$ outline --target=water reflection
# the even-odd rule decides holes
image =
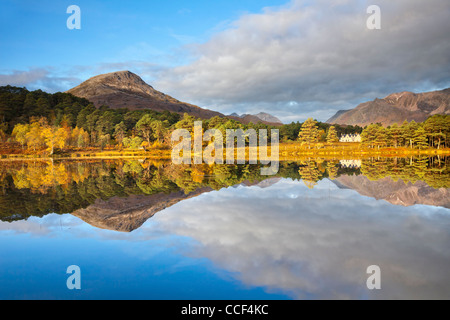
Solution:
[[[239,184],[254,185],[268,179],[268,176],[261,176],[257,165],[209,165],[181,166],[144,160],[131,160],[129,161],[70,161],[48,162],[37,161],[19,162],[3,162],[0,171],[0,219],[6,221],[24,219],[30,216],[41,216],[51,213],[72,213],[99,227],[111,228],[122,231],[132,231],[157,212],[178,202],[212,190],[218,190]],[[277,177],[302,181],[309,189],[313,189],[322,179],[330,179],[342,188],[350,188],[365,196],[386,200],[394,204],[405,205],[424,204],[449,207],[450,173],[447,164],[448,158],[407,158],[409,159],[395,158],[367,159],[355,161],[308,159],[297,162],[282,162]],[[120,227],[121,222],[102,224],[106,217],[113,217],[117,220],[131,220]]]
[[[206,298],[203,279],[198,285],[191,278],[189,292],[180,292],[179,276],[192,266],[203,276],[212,271],[222,283],[214,289],[221,292],[224,278],[228,284],[237,281],[243,284],[239,292],[229,292],[220,298],[239,298],[241,293],[254,288],[263,288],[270,298],[284,296],[294,299],[379,299],[406,299],[450,298],[450,247],[450,210],[444,208],[420,205],[404,207],[362,196],[350,189],[341,189],[329,180],[322,180],[311,190],[301,181],[283,179],[262,187],[241,185],[231,188],[208,192],[179,202],[143,223],[141,227],[130,233],[118,233],[89,226],[73,216],[62,215],[62,220],[56,215],[12,222],[0,222],[0,228],[13,234],[27,234],[60,242],[70,239],[83,244],[76,259],[83,261],[86,269],[98,269],[99,274],[112,267],[118,274],[108,276],[117,278],[114,283],[120,282],[125,290],[163,277],[165,285],[173,288],[173,294],[179,298]],[[382,291],[369,291],[366,287],[366,268],[374,263],[382,269]],[[153,270],[155,261],[162,255],[172,256],[174,252],[178,255]],[[105,240],[122,249],[104,252]],[[145,274],[139,273],[132,275],[123,272],[127,268],[145,270]],[[112,289],[105,280],[102,293]],[[40,268],[41,258],[34,262],[34,268]],[[65,261],[73,261],[73,257],[64,257]],[[148,262],[145,268],[141,266],[143,260]],[[209,260],[213,266],[203,264]],[[57,259],[51,254],[47,259]],[[69,245],[69,251],[77,251]]]
[[[199,257],[207,257],[221,268],[235,273],[238,279],[251,286],[262,286],[274,291],[281,290],[293,298],[378,298],[389,299],[412,298],[450,298],[450,247],[450,218],[448,209],[427,206],[401,207],[365,197],[358,197],[353,190],[338,190],[334,184],[328,181],[322,181],[311,191],[304,184],[294,181],[284,180],[265,190],[241,187],[210,194],[181,203],[157,217],[167,232],[190,237],[201,243],[194,253]],[[365,285],[367,267],[374,264],[379,265],[382,271],[382,291],[368,291]]]
[[[69,295],[66,290],[42,275],[74,263],[82,263],[94,279],[84,285],[94,289],[79,293],[83,298],[120,298],[195,299],[216,298],[223,299],[290,298],[294,299],[351,298],[361,299],[450,298],[450,210],[448,158],[382,159],[381,158],[352,161],[313,159],[280,163],[280,171],[276,177],[261,176],[257,165],[232,166],[222,165],[177,166],[143,160],[77,162],[3,162],[0,171],[0,240],[10,244],[0,248],[3,268],[0,277],[2,287],[12,291],[0,290],[0,297],[46,297],[33,279],[39,278],[49,297]],[[367,267],[374,264],[380,266],[382,273],[382,290],[372,292],[366,288]],[[161,286],[152,292],[156,281]]]

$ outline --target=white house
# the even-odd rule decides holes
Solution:
[[[346,134],[342,136],[341,136],[339,141],[342,142],[353,142],[351,143],[361,142],[361,138],[360,134]]]

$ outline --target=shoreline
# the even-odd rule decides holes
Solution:
[[[292,143],[279,143],[279,161],[294,161],[312,157],[334,159],[361,159],[375,157],[396,157],[433,156],[450,156],[450,148],[440,149],[433,148],[423,149],[413,149],[402,147],[394,147],[374,149],[363,147],[359,144],[339,144],[332,146],[326,146],[306,148],[298,144]],[[148,151],[125,150],[81,151],[69,151],[64,153],[51,156],[44,154],[0,154],[0,161],[46,160],[52,161],[59,160],[93,160],[134,159],[171,160],[171,149],[159,149]],[[248,159],[248,147],[246,147],[246,156]],[[271,147],[268,147],[269,152]],[[237,152],[237,147],[234,152]]]

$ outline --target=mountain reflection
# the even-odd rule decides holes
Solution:
[[[7,221],[25,219],[30,216],[43,216],[50,213],[64,214],[69,212],[96,227],[128,232],[136,229],[156,213],[181,201],[208,192],[238,185],[250,185],[268,186],[282,178],[300,181],[310,189],[314,189],[320,180],[329,179],[342,189],[347,188],[353,189],[362,195],[385,200],[393,204],[407,206],[417,204],[450,207],[449,189],[450,185],[450,176],[446,158],[422,158],[384,158],[341,161],[343,160],[306,159],[296,162],[282,162],[278,173],[275,177],[261,176],[259,165],[174,165],[170,163],[145,160],[62,161],[3,161],[0,170],[0,220]]]

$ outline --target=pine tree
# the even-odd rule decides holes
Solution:
[[[414,133],[413,137],[413,141],[416,146],[420,149],[421,149],[428,146],[428,143],[427,134],[423,126],[420,126]]]
[[[387,145],[388,141],[388,130],[382,126],[377,126],[377,130],[375,136],[375,143],[378,147]]]
[[[413,119],[408,125],[406,129],[405,139],[410,148],[414,147],[413,146],[414,140],[414,136],[415,132],[418,128],[418,125]]]
[[[326,140],[329,143],[335,143],[339,141],[339,139],[337,135],[337,132],[334,126],[331,126],[328,131],[327,137]]]
[[[303,124],[299,133],[299,140],[303,143],[304,143],[308,144],[309,149],[311,144],[311,143],[315,143],[318,142],[318,132],[317,121],[313,120],[312,118],[308,118]]]
[[[391,140],[395,148],[396,146],[396,149],[401,142],[401,128],[396,124],[398,123],[394,123],[389,129],[390,137],[391,135]]]
[[[374,124],[371,124],[365,128],[361,134],[361,140],[364,145],[367,145],[373,147],[374,146],[378,130],[378,125]]]

